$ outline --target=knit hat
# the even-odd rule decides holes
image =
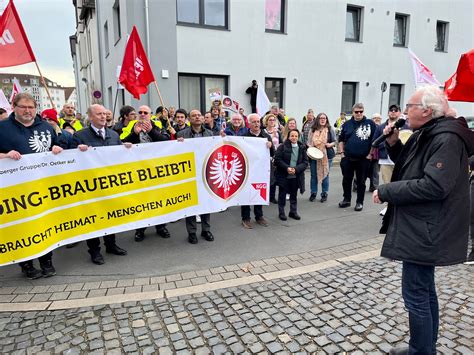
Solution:
[[[50,119],[58,124],[59,124],[58,118],[57,117],[57,113],[55,109],[46,109],[42,111],[41,116],[44,120]]]

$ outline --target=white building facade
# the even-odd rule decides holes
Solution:
[[[380,110],[385,116],[389,105],[395,103],[403,106],[415,88],[414,76],[408,53],[409,47],[435,75],[442,84],[455,72],[460,55],[474,47],[474,23],[472,19],[474,5],[471,0],[457,0],[455,7],[450,0],[428,1],[396,0],[392,1],[370,0],[344,1],[300,0],[103,0],[76,0],[75,4],[78,21],[75,44],[71,48],[75,55],[78,101],[82,113],[90,103],[101,102],[109,108],[131,105],[148,104],[154,109],[160,104],[153,85],[149,85],[149,94],[143,95],[138,103],[129,93],[117,89],[117,68],[122,62],[128,34],[136,26],[146,50],[166,106],[207,109],[210,105],[209,90],[217,88],[239,102],[250,113],[250,95],[244,93],[254,79],[264,85],[269,99],[285,109],[288,115],[300,119],[310,107],[316,112],[326,112],[332,122],[341,111],[349,112],[355,102],[365,103],[367,117]],[[451,103],[462,115],[473,115],[473,104]],[[386,82],[387,90],[382,94],[381,84]]]
[[[13,80],[17,79],[23,91],[31,94],[36,99],[38,112],[40,112],[45,109],[54,108],[59,112],[67,101],[65,95],[65,88],[55,82],[52,81],[47,78],[44,79],[51,97],[52,103],[49,98],[46,90],[42,84],[40,76],[27,74],[20,74],[0,73],[0,86],[9,100],[13,87]]]

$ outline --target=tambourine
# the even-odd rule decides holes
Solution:
[[[324,157],[324,153],[322,151],[315,147],[310,147],[308,148],[307,149],[307,154],[309,158],[315,160],[319,160],[323,158]]]

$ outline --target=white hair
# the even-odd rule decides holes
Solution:
[[[448,108],[448,104],[447,99],[443,91],[434,85],[428,85],[418,88],[415,93],[420,94],[420,98],[423,108],[432,108],[432,118],[438,118],[444,116]]]
[[[260,120],[260,116],[256,113],[253,113],[249,115],[248,116],[247,118],[250,123],[251,118],[254,117],[255,117],[259,120]]]

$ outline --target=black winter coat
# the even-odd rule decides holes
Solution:
[[[462,126],[459,120],[444,118],[432,120],[411,135],[404,147],[399,140],[393,147],[386,145],[389,154],[395,165],[391,183],[378,186],[379,199],[389,204],[380,233],[386,233],[381,255],[388,258],[426,265],[440,266],[461,263],[466,260],[468,240],[469,212],[468,156],[474,154],[474,132]]]
[[[276,180],[276,184],[281,187],[286,189],[287,179],[288,174],[287,170],[290,165],[292,150],[291,142],[287,139],[284,143],[279,146],[275,154],[274,165],[275,163],[276,169],[275,176]],[[298,141],[299,152],[297,161],[296,170],[296,178],[298,181],[298,186],[301,193],[304,193],[305,189],[305,176],[304,172],[308,165],[308,158],[306,152],[306,145]]]
[[[78,144],[83,144],[94,147],[106,146],[121,145],[122,143],[120,139],[118,134],[113,130],[109,128],[105,127],[105,139],[100,136],[100,135],[96,133],[91,126],[82,129],[78,131],[74,134],[74,138],[78,141]]]
[[[165,141],[170,140],[170,137],[166,131],[159,128],[159,127],[152,123],[152,128],[150,132],[148,132],[148,134],[152,141],[153,142]],[[124,142],[129,142],[135,144],[141,143],[140,142],[140,135],[135,132],[133,128],[132,129],[129,135],[123,139],[121,140]]]

